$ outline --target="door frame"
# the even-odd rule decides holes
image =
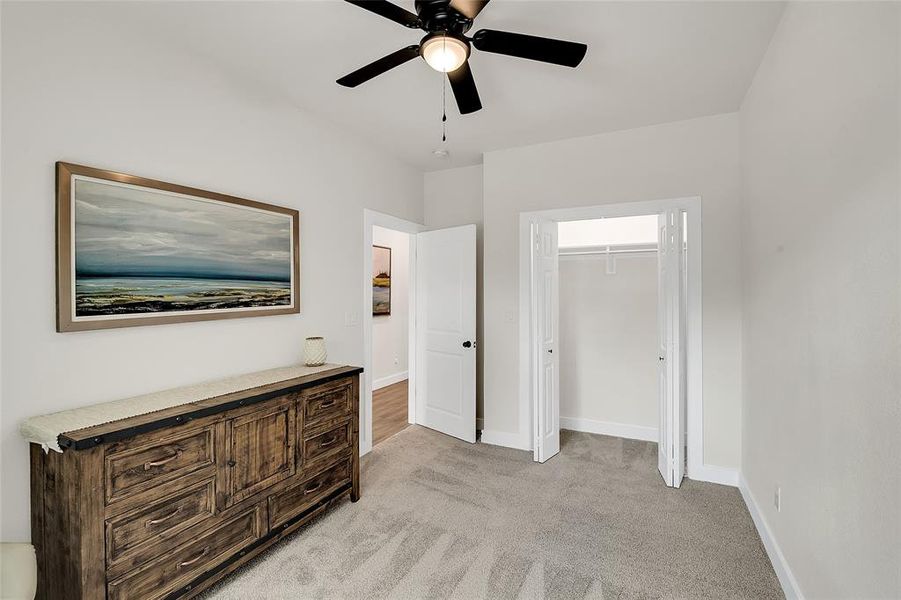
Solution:
[[[680,432],[686,439],[687,477],[704,479],[702,359],[703,312],[702,307],[702,205],[700,196],[689,197],[543,210],[520,213],[519,226],[519,411],[520,419],[519,428],[524,448],[532,450],[536,447],[535,430],[541,399],[534,386],[533,367],[538,346],[532,338],[532,325],[534,306],[531,281],[532,273],[532,226],[541,221],[567,221],[658,214],[668,209],[684,210],[687,214],[688,236],[686,268],[686,391],[687,431]]]
[[[363,281],[362,316],[364,359],[360,400],[360,456],[364,455],[371,451],[373,444],[373,428],[372,411],[373,383],[372,328],[373,324],[372,307],[372,263],[373,227],[377,226],[409,234],[410,246],[409,255],[408,353],[408,423],[415,424],[416,401],[416,301],[416,234],[426,230],[424,225],[368,209],[364,209],[363,228]]]

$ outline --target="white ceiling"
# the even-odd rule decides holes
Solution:
[[[143,30],[187,46],[206,55],[249,82],[285,97],[299,108],[337,124],[378,145],[417,168],[432,170],[479,163],[485,151],[637,127],[737,110],[782,14],[782,2],[637,2],[493,0],[479,16],[474,27],[507,30],[588,43],[588,54],[579,68],[573,69],[474,51],[470,61],[484,108],[475,114],[460,116],[448,88],[448,159],[437,159],[431,152],[441,146],[441,110],[442,76],[417,59],[351,90],[335,84],[337,78],[373,60],[419,40],[421,34],[342,1],[332,1],[129,4],[129,18],[139,18]],[[413,0],[398,0],[399,4],[412,11]]]

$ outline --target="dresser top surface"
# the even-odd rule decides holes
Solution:
[[[53,450],[72,449],[81,450],[127,438],[145,432],[186,423],[199,418],[264,401],[274,397],[330,381],[363,373],[362,367],[328,364],[313,368],[298,366],[267,370],[163,391],[31,418],[20,424],[20,433],[29,441]]]

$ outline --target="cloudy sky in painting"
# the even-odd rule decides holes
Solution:
[[[291,217],[221,203],[201,201],[150,190],[137,189],[77,178],[75,185],[75,233],[76,273],[82,276],[163,276],[289,280],[291,272]]]

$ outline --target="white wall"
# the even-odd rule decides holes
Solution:
[[[899,3],[843,3],[801,3],[789,5],[741,109],[743,169],[742,243],[744,295],[743,359],[744,389],[742,474],[802,594],[808,598],[901,598],[901,393],[899,297],[899,207],[901,192],[899,165],[899,9]],[[782,488],[782,512],[774,510],[775,487]]]
[[[345,326],[345,312],[359,315],[362,292],[362,208],[369,207],[414,221],[422,220],[422,175],[280,101],[255,84],[233,79],[215,65],[180,51],[169,42],[143,39],[140,31],[104,27],[104,10],[129,10],[129,4],[2,4],[2,408],[2,516],[0,537],[5,541],[29,540],[29,489],[27,444],[16,434],[17,423],[25,417],[228,375],[299,362],[305,335],[325,335],[331,360],[362,365],[362,326]],[[54,332],[54,161],[64,160],[131,173],[297,208],[301,211],[302,277],[302,314],[65,334]]]
[[[607,259],[601,255],[561,256],[559,261],[560,355],[560,421],[565,426],[573,419],[579,419],[584,430],[633,431],[632,435],[655,435],[658,428],[657,341],[657,253],[618,254],[615,258],[615,274],[606,274]]]
[[[391,281],[391,315],[372,316],[373,390],[407,378],[408,368],[409,320],[409,262],[410,236],[406,233],[375,226],[373,230],[373,244],[392,248]]]
[[[530,445],[528,406],[520,406],[518,391],[518,213],[525,211],[695,196],[702,196],[703,226],[703,379],[705,464],[733,468],[738,467],[740,456],[740,345],[739,212],[739,147],[737,114],[728,114],[489,153],[484,163],[484,276],[485,429],[516,436],[526,448]]]
[[[424,173],[424,224],[430,228],[450,227],[467,224],[477,224],[477,341],[484,341],[483,304],[483,172],[482,165],[477,165]],[[484,351],[481,343],[477,343],[477,427],[481,428],[483,412],[484,363]]]

